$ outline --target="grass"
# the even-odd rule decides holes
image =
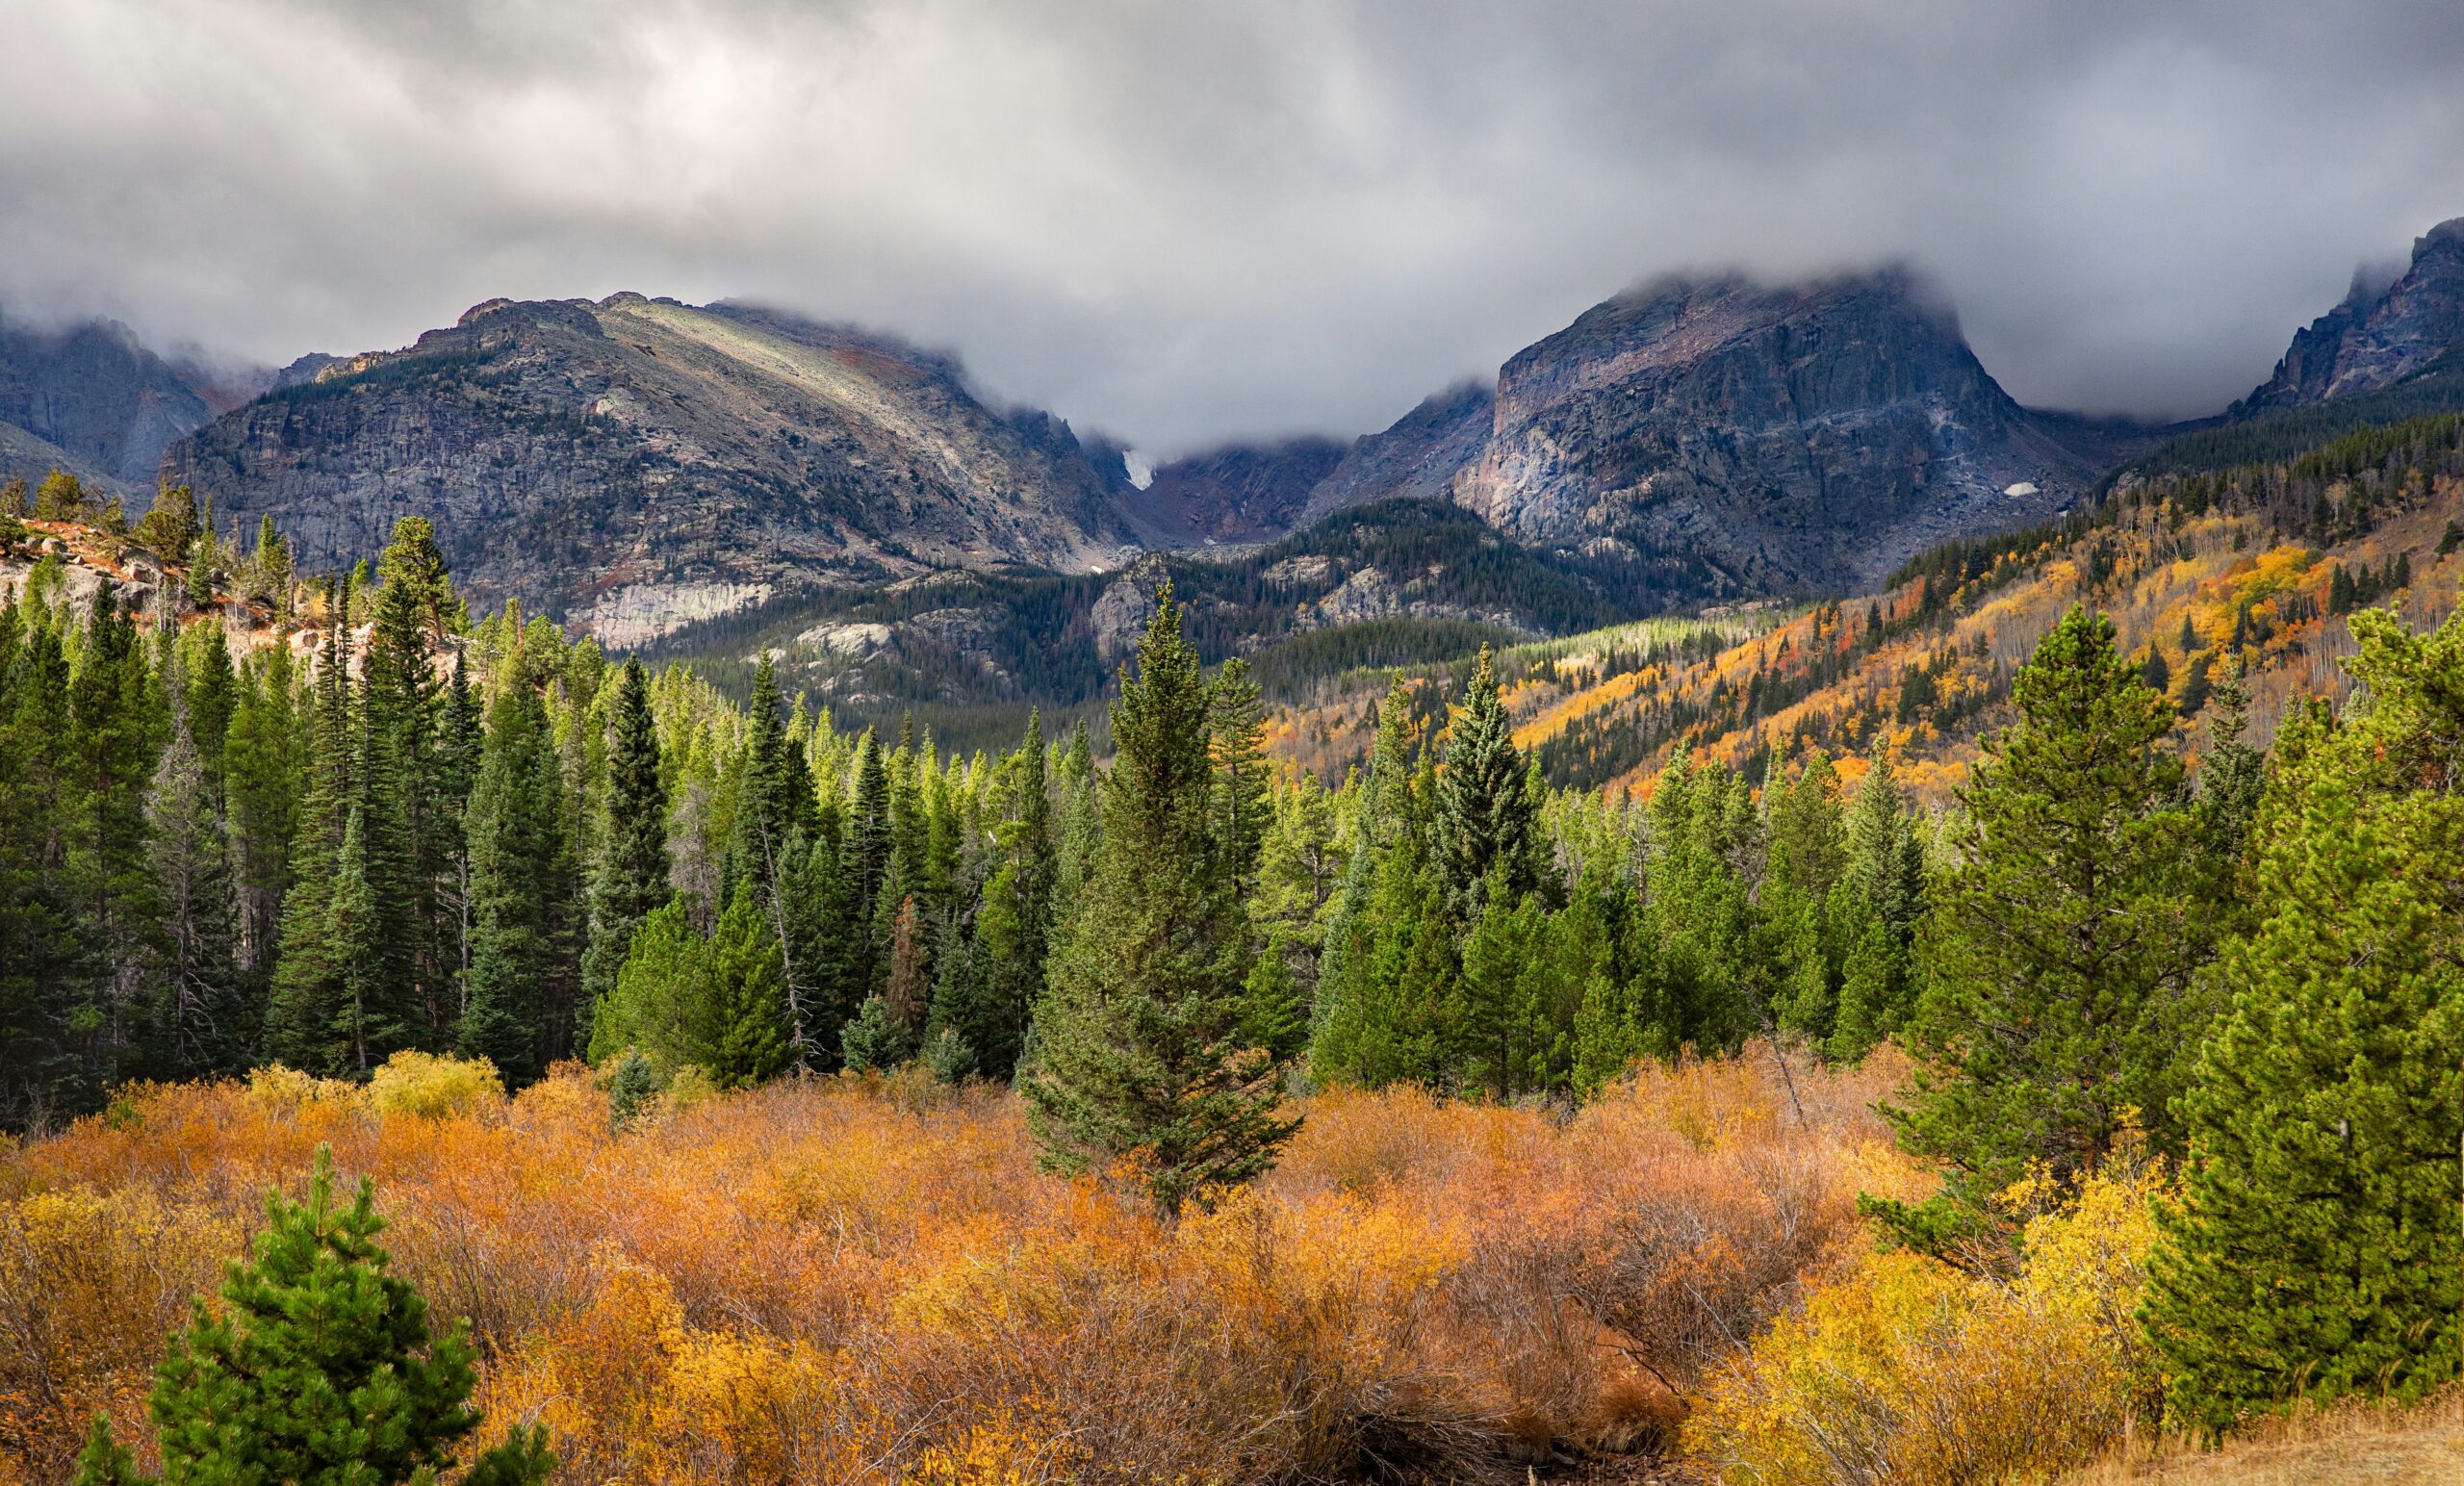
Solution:
[[[2453,1389],[2411,1408],[2356,1401],[2323,1410],[2305,1409],[2286,1417],[2256,1422],[2217,1449],[2200,1449],[2179,1440],[2132,1443],[2089,1468],[2064,1477],[2063,1486],[2108,1486],[2158,1482],[2175,1486],[2294,1486],[2298,1483],[2370,1483],[2374,1486],[2449,1486],[2464,1479],[2464,1389]]]

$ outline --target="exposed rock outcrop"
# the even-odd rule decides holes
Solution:
[[[1645,550],[1697,551],[1751,590],[1856,588],[1873,583],[1914,550],[1940,537],[2042,518],[2088,489],[2110,464],[2109,436],[2082,420],[2037,414],[2012,400],[1970,353],[1950,312],[1904,272],[1894,270],[1772,288],[1736,276],[1664,279],[1604,303],[1510,360],[1501,372],[1493,427],[1478,465],[1456,477],[1454,497],[1510,536],[1553,545],[1612,536]]]
[[[207,422],[213,412],[193,372],[186,373],[141,345],[132,331],[116,321],[96,320],[59,329],[38,329],[0,320],[0,478],[17,474],[35,480],[55,464],[90,479],[99,477],[107,489],[149,492],[165,447]]]
[[[2344,301],[2298,332],[2269,380],[2246,398],[2240,410],[2251,412],[2379,390],[2421,371],[2464,339],[2464,218],[2441,223],[2416,241],[2408,268],[2390,282],[2358,273]]]
[[[164,470],[248,525],[267,513],[291,536],[304,571],[376,552],[399,515],[428,516],[460,584],[482,606],[515,597],[623,645],[638,644],[680,627],[796,591],[889,579],[942,568],[1040,567],[1081,572],[1113,565],[1130,535],[1115,505],[1126,482],[1097,471],[1066,424],[1040,412],[1002,412],[977,399],[953,363],[885,338],[742,305],[691,306],[627,294],[601,301],[485,302],[404,350],[296,365],[264,397],[218,419],[168,450]]]

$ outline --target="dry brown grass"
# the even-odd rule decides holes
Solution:
[[[2122,1486],[2126,1483],[2165,1483],[2171,1486],[2334,1486],[2366,1482],[2373,1486],[2451,1486],[2464,1481],[2464,1389],[2452,1389],[2429,1402],[2409,1408],[2356,1402],[2255,1422],[2216,1450],[2197,1449],[2178,1440],[2127,1446],[2091,1467],[2064,1477],[2063,1486]]]

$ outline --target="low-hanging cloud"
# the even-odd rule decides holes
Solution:
[[[2024,401],[2164,416],[2210,411],[2263,377],[2294,327],[2335,300],[2357,263],[2400,255],[2415,233],[2464,209],[2464,16],[2450,0],[2378,4],[2111,0],[1674,0],[1670,3],[1417,4],[702,0],[425,0],[418,6],[280,0],[0,0],[12,64],[0,92],[0,301],[22,312],[116,314],[153,339],[262,360],[399,345],[485,296],[733,295],[869,323],[960,352],[985,388],[1167,452],[1238,435],[1372,429],[1462,373],[1481,372],[1629,282],[1676,268],[1734,265],[1774,275],[1902,259],[1942,285],[1986,364]]]

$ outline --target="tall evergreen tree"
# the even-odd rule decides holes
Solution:
[[[638,659],[629,659],[620,673],[608,724],[607,784],[603,798],[600,856],[591,890],[588,945],[582,964],[582,1007],[591,1008],[614,989],[617,974],[638,925],[672,895],[667,837],[667,800],[660,775],[661,754],[650,705],[647,676]],[[591,1039],[588,1026],[578,1028],[578,1040],[586,1047]]]
[[[28,1129],[83,1110],[100,1087],[98,1072],[78,1055],[99,1014],[82,919],[66,870],[72,763],[61,748],[67,731],[70,670],[60,635],[36,609],[27,611],[25,636],[11,645],[8,665],[0,671],[0,1126]],[[0,608],[0,628],[14,633],[20,611],[13,602]]]
[[[459,1009],[459,915],[449,888],[461,802],[453,797],[450,768],[441,752],[445,690],[431,662],[453,602],[445,564],[424,518],[398,519],[379,563],[382,584],[377,594],[364,666],[363,739],[357,796],[367,838],[372,889],[379,899],[380,958],[390,995],[419,1041],[439,1047],[447,1040]]]
[[[285,865],[292,883],[281,898],[281,914],[264,1031],[264,1049],[270,1059],[318,1074],[338,1074],[352,1065],[345,1045],[336,1040],[336,1025],[348,995],[343,982],[348,968],[346,958],[328,942],[333,896],[343,864],[346,830],[351,809],[351,760],[348,697],[341,626],[329,623],[312,684],[311,717],[304,761],[306,782]]]
[[[1907,1031],[1917,1066],[1899,1107],[1885,1110],[1908,1149],[1944,1162],[1945,1193],[1921,1209],[1883,1207],[1901,1238],[1937,1248],[1996,1221],[1995,1194],[2038,1169],[2067,1188],[2126,1140],[2145,1137],[2160,1150],[2178,1149],[2178,1129],[2167,1112],[2198,1028],[2188,1023],[2196,903],[2179,868],[2188,824],[2180,759],[2165,748],[2172,712],[2118,653],[2110,621],[2076,606],[2050,631],[2013,683],[2018,723],[1989,744],[1963,799],[1959,865],[1944,878],[1932,941],[1933,975]]]
[[[2346,663],[2365,695],[2332,723],[2314,706],[2280,733],[2281,775],[2261,815],[2251,932],[2229,943],[2217,977],[2231,999],[2178,1106],[2189,1139],[2182,1203],[2167,1210],[2144,1319],[2168,1364],[2171,1409],[2184,1423],[2220,1431],[2245,1413],[2354,1393],[2415,1398],[2453,1378],[2464,1362],[2464,1221],[2457,1205],[2464,1089],[2464,902],[2451,866],[2464,851],[2464,772],[2454,742],[2464,731],[2464,619],[2451,619],[2433,634],[2409,633],[2390,611],[2370,610],[2351,620],[2359,653]]]
[[[71,822],[66,866],[104,976],[99,1055],[107,1066],[115,1066],[140,1033],[136,1014],[153,953],[150,931],[156,919],[144,802],[161,751],[161,693],[130,616],[119,604],[109,580],[96,590],[83,648],[70,680],[66,751],[74,768],[67,799]]]
[[[1464,698],[1463,709],[1447,737],[1444,772],[1438,777],[1434,814],[1434,856],[1449,900],[1467,920],[1479,916],[1481,896],[1493,873],[1512,900],[1537,886],[1535,811],[1526,786],[1526,761],[1514,744],[1487,646],[1483,646]]]
[[[712,1012],[716,1039],[708,1071],[722,1088],[750,1088],[794,1065],[786,982],[776,929],[756,903],[749,884],[740,884],[710,939]]]
[[[1224,868],[1236,892],[1246,902],[1257,886],[1264,842],[1272,818],[1270,766],[1264,749],[1265,725],[1262,695],[1244,659],[1234,657],[1225,661],[1211,691],[1211,727],[1218,793],[1216,833],[1223,847]]]
[[[560,903],[554,891],[563,856],[559,809],[564,785],[543,698],[518,664],[490,704],[482,760],[469,814],[473,931],[468,992],[456,1041],[463,1054],[490,1058],[511,1085],[537,1078],[551,1046],[547,1033],[555,982],[566,970],[558,961]]]
[[[984,888],[975,931],[985,956],[982,999],[969,1003],[953,999],[954,1024],[973,1054],[977,1067],[988,1076],[1007,1080],[1015,1069],[1036,1002],[1044,988],[1058,866],[1047,781],[1046,750],[1039,713],[1031,712],[1024,738],[1004,765],[1011,779],[1012,817],[993,828],[1000,862]]]
[[[277,935],[290,884],[290,859],[301,806],[303,752],[294,667],[287,646],[271,645],[252,656],[241,676],[224,754],[224,790],[239,905],[239,950],[242,966],[262,986],[272,969]]]
[[[1887,747],[1877,746],[1849,815],[1845,872],[1833,890],[1829,910],[1831,938],[1843,957],[1835,1017],[1825,1031],[1824,1050],[1834,1059],[1853,1062],[1884,1038],[1899,1033],[1913,1007],[1918,980],[1917,935],[1923,916],[1926,872],[1923,850],[1897,783],[1894,760]]]
[[[1059,1169],[1083,1169],[1091,1159],[1131,1163],[1159,1211],[1171,1215],[1209,1186],[1242,1183],[1269,1166],[1298,1124],[1280,1115],[1277,1066],[1268,1051],[1244,1044],[1247,926],[1239,898],[1223,875],[1211,869],[1225,851],[1213,829],[1218,783],[1209,749],[1211,698],[1168,586],[1139,645],[1136,675],[1125,672],[1112,720],[1117,757],[1104,783],[1104,843],[1037,1014],[1040,1067],[1022,1086],[1047,1163]]]
[[[159,1078],[192,1079],[238,1068],[246,1031],[246,1008],[237,962],[235,903],[224,822],[215,801],[201,754],[192,734],[183,699],[174,698],[172,741],[156,774],[148,806],[156,902],[160,905],[160,990],[150,1015],[146,1065]]]

